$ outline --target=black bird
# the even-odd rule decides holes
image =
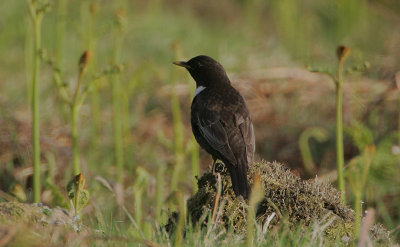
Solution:
[[[230,85],[231,83],[222,65],[210,57],[201,55],[186,61],[182,61],[174,62],[175,65],[181,66],[186,68],[196,82],[196,88],[191,107],[191,124],[193,133],[200,146],[213,156],[214,162],[218,159],[224,162],[229,172],[231,179],[234,192],[238,196],[243,196],[246,200],[250,193],[250,187],[247,178],[247,174],[248,166],[252,164],[254,155],[255,145],[255,141],[253,127],[249,112],[244,99],[238,91]]]

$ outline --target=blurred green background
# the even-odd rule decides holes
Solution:
[[[363,169],[363,163],[353,159],[362,156],[365,146],[375,146],[375,152],[366,183],[363,187],[363,209],[370,207],[377,209],[377,221],[382,223],[390,230],[400,225],[400,140],[399,95],[394,74],[400,70],[400,2],[396,0],[331,0],[327,1],[309,0],[240,0],[200,1],[167,0],[129,1],[59,0],[50,1],[51,7],[44,17],[42,31],[42,63],[39,84],[42,157],[43,202],[50,205],[59,205],[53,184],[62,192],[72,175],[69,111],[60,98],[53,79],[54,73],[49,61],[56,66],[68,90],[72,92],[76,84],[79,57],[87,49],[92,55],[84,81],[84,87],[94,80],[79,116],[79,143],[82,168],[92,195],[88,213],[94,215],[99,210],[104,214],[113,214],[119,202],[112,201],[96,179],[104,178],[112,184],[116,183],[116,177],[113,129],[113,83],[118,80],[122,89],[116,93],[120,101],[124,173],[122,195],[129,210],[135,210],[135,219],[144,230],[167,209],[177,207],[166,199],[175,190],[183,191],[187,197],[195,190],[195,175],[204,171],[211,162],[211,158],[200,150],[200,169],[196,165],[198,154],[192,137],[189,120],[189,112],[194,83],[186,72],[172,65],[173,60],[184,60],[202,54],[212,56],[225,67],[234,85],[246,97],[255,127],[258,159],[285,163],[303,178],[326,177],[335,170],[335,108],[334,85],[326,75],[308,72],[307,67],[335,70],[337,61],[335,52],[338,45],[351,47],[352,55],[347,64],[349,68],[369,61],[370,69],[363,73],[356,72],[346,75],[344,95],[345,149],[345,164],[353,164],[346,171],[346,183],[351,186],[357,178],[353,176]],[[16,184],[21,184],[30,201],[31,194],[30,91],[32,48],[32,29],[26,1],[2,0],[0,6],[0,190],[13,194]],[[313,164],[312,172],[306,172],[299,142],[301,135],[316,126],[322,128],[327,137],[318,142],[311,136],[308,142]],[[353,189],[347,185],[349,204],[353,203]],[[164,189],[160,196],[158,186]],[[179,161],[183,167],[175,168]],[[399,229],[393,233],[399,237]]]

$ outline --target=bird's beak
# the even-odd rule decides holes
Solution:
[[[190,69],[191,68],[188,64],[187,62],[183,61],[176,61],[172,63],[174,64],[182,67],[186,67],[184,68]]]

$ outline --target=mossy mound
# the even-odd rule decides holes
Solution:
[[[66,211],[60,208],[50,208],[42,204],[27,204],[16,202],[0,202],[0,239],[5,239],[6,246],[42,246],[43,241],[45,242],[70,243],[74,243],[74,241],[67,238],[72,237],[76,240],[81,240],[82,236],[86,234],[79,234],[88,232],[87,231],[80,222],[80,220],[72,216]]]
[[[65,226],[72,227],[76,231],[82,231],[83,227],[76,218],[70,215],[70,213],[63,209],[59,208],[55,208],[53,209],[39,203],[30,204],[15,202],[0,202],[0,223],[4,224],[15,223],[37,224],[43,226],[53,225],[60,226]]]
[[[320,182],[316,179],[304,181],[295,175],[285,166],[276,162],[256,162],[249,170],[248,178],[251,185],[253,182],[253,178],[256,173],[260,177],[264,193],[264,197],[258,205],[256,216],[258,223],[264,223],[270,215],[275,214],[270,224],[271,227],[284,220],[293,226],[301,224],[307,226],[318,220],[332,220],[332,222],[325,231],[330,239],[347,242],[353,240],[353,229],[354,213],[352,209],[340,203],[340,192],[331,186]],[[222,214],[221,218],[225,227],[231,227],[238,233],[245,232],[246,228],[246,222],[247,202],[242,199],[237,199],[232,189],[230,176],[224,168],[221,173],[222,190],[219,205],[223,205]],[[206,224],[204,216],[211,213],[213,209],[218,186],[216,177],[212,173],[208,172],[198,179],[198,189],[197,193],[187,200],[188,214],[191,220],[195,224]],[[374,231],[374,238],[386,242],[390,241],[386,230],[382,231]],[[382,228],[375,225],[374,228]]]

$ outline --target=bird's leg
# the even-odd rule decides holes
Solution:
[[[223,188],[224,186],[222,182],[221,181],[221,173],[223,172],[224,168],[222,161],[219,160],[215,157],[213,157],[212,174],[214,178],[216,178],[218,186],[220,185],[222,187],[219,189],[217,189],[217,194],[218,196],[218,191],[220,191],[220,193],[223,193]]]
[[[217,164],[217,158],[213,156],[212,159],[213,157],[212,171],[213,176],[216,176],[215,167],[216,162]]]

